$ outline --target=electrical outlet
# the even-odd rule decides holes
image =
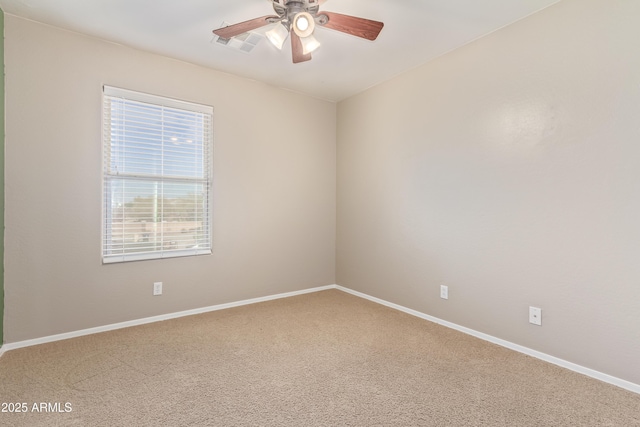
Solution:
[[[541,326],[541,308],[534,307],[530,306],[529,309],[529,323]]]
[[[162,295],[162,289],[163,283],[161,282],[154,282],[153,289],[153,295],[156,296]]]
[[[440,297],[443,299],[448,299],[448,286],[442,285],[440,287]]]

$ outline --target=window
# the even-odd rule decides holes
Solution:
[[[213,107],[201,105],[105,86],[103,100],[103,214],[102,251],[103,263],[107,263],[206,254],[211,254],[211,230],[210,207],[212,134]]]

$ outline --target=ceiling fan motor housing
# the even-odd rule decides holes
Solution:
[[[314,19],[319,10],[319,0],[273,0],[273,7],[276,13],[284,20],[289,21],[290,24],[296,15],[302,12],[308,12]]]

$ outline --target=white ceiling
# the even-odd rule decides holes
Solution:
[[[0,6],[6,14],[19,16],[230,73],[331,101],[339,101],[415,67],[559,1],[553,0],[328,0],[320,9],[382,21],[385,25],[377,40],[373,42],[324,28],[317,28],[315,35],[322,45],[308,62],[292,64],[289,43],[280,52],[264,38],[249,54],[213,42],[212,30],[221,26],[222,22],[235,23],[274,13],[269,0],[0,0]],[[270,26],[255,31],[263,35]]]

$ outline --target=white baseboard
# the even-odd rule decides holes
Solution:
[[[325,286],[267,296],[211,306],[139,319],[85,329],[33,339],[10,343],[5,343],[0,349],[0,358],[4,352],[20,348],[62,340],[108,331],[146,324],[161,321],[225,309],[299,295],[321,291],[329,289],[335,289],[336,285]]]
[[[406,313],[464,333],[518,352],[525,354],[570,370],[639,394],[640,394],[640,385],[564,360],[505,340],[465,327],[419,312],[415,310],[368,295],[351,289],[336,285],[334,288],[345,292]]]
[[[415,310],[368,295],[336,284],[302,290],[233,302],[140,319],[86,329],[12,343],[6,343],[0,347],[0,358],[5,351],[56,341],[129,327],[203,313],[284,298],[331,289],[336,289],[403,312],[417,317],[464,333],[501,346],[536,358],[636,393],[640,394],[640,385],[546,354],[505,340],[425,314]]]

